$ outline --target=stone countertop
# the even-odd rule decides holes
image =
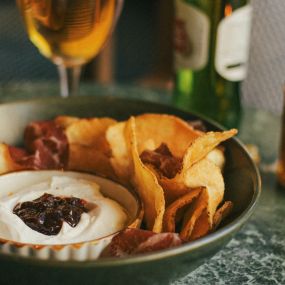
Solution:
[[[255,212],[245,227],[232,239],[228,245],[207,262],[189,275],[171,284],[173,285],[202,284],[285,284],[285,228],[283,224],[285,213],[285,189],[281,189],[276,183],[275,170],[275,162],[277,157],[280,129],[280,117],[260,110],[254,110],[245,108],[239,132],[240,139],[245,143],[258,145],[262,160],[260,166],[263,186],[261,198]],[[86,84],[81,87],[81,95],[91,95],[102,96],[110,94],[120,97],[138,98],[155,102],[169,103],[171,96],[170,92],[136,87],[137,86],[101,86]],[[0,86],[0,102],[5,102],[13,100],[21,100],[33,97],[53,96],[59,92],[56,83],[42,83],[13,83]]]

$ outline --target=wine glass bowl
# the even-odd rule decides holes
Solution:
[[[48,58],[58,66],[61,80],[61,96],[66,97],[70,94],[76,94],[79,81],[81,66],[89,61],[97,55],[107,40],[112,31],[122,7],[123,0],[16,0],[23,16],[26,28],[30,39],[43,55]]]

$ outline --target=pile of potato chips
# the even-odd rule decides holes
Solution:
[[[232,206],[231,202],[226,202],[219,208],[223,200],[225,187],[222,172],[225,159],[223,149],[219,147],[220,143],[235,135],[238,131],[234,130],[222,132],[203,132],[196,130],[188,123],[174,116],[158,114],[146,114],[135,117],[131,117],[128,121],[119,122],[106,118],[99,119],[79,120],[67,126],[66,131],[70,147],[69,169],[93,171],[116,179],[126,185],[132,185],[138,191],[144,206],[146,228],[155,232],[179,232],[182,238],[186,240],[196,239],[208,233],[218,225],[224,215],[228,213]],[[164,176],[153,164],[144,162],[141,158],[142,153],[146,151],[153,152],[163,144],[167,146],[171,157],[181,161],[181,168],[171,177]],[[66,121],[67,117],[60,117],[57,121]]]
[[[193,240],[205,235],[216,228],[224,216],[228,214],[233,206],[230,201],[223,202],[225,187],[222,172],[225,161],[224,150],[220,144],[238,133],[235,129],[222,132],[205,132],[195,129],[188,123],[174,116],[162,114],[145,114],[134,117],[130,117],[127,121],[119,122],[109,118],[102,118],[82,119],[64,116],[56,117],[55,122],[63,128],[69,144],[69,150],[68,169],[73,170],[93,172],[116,180],[125,185],[135,187],[142,201],[144,208],[144,220],[146,229],[157,233],[164,232],[178,232],[183,240]]]

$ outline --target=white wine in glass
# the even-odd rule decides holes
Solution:
[[[17,0],[18,5],[22,13],[27,30],[30,39],[43,55],[48,58],[58,66],[60,76],[61,96],[64,97],[71,95],[77,94],[81,69],[82,65],[88,62],[98,54],[111,33],[115,25],[123,4],[123,0]]]

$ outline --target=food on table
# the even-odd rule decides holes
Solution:
[[[155,249],[167,247],[180,243],[197,239],[215,230],[223,219],[229,214],[234,205],[229,201],[224,201],[225,186],[223,176],[223,169],[225,162],[224,147],[220,144],[236,134],[237,130],[233,129],[228,131],[206,132],[205,127],[199,122],[190,123],[171,115],[159,114],[145,114],[133,117],[125,121],[118,122],[110,118],[100,118],[82,119],[74,117],[60,116],[51,121],[41,122],[34,122],[28,125],[25,132],[25,149],[8,146],[4,144],[0,145],[2,156],[0,160],[0,169],[2,173],[23,169],[68,169],[96,173],[118,181],[124,185],[134,187],[142,201],[144,209],[144,230],[124,231],[113,239],[111,254],[117,256],[119,251],[126,251],[119,246],[125,246],[129,238],[133,236],[142,239],[143,245],[128,245],[133,249],[127,250],[127,254],[146,252],[151,248]],[[122,241],[126,237],[126,243]],[[149,239],[158,242],[153,243]],[[87,214],[83,211],[82,215]]]
[[[130,150],[131,151],[130,156],[132,158],[133,168],[133,183],[139,194],[142,200],[144,207],[144,218],[146,225],[147,229],[158,233],[162,231],[162,225],[163,217],[165,209],[165,202],[163,190],[159,184],[154,173],[148,168],[143,164],[139,157],[139,154],[137,148],[137,140],[135,132],[134,118],[130,118],[126,125],[127,139],[129,140]]]
[[[15,191],[6,195],[0,199],[0,234],[1,238],[22,243],[43,244],[54,244],[58,245],[63,244],[84,242],[107,236],[125,228],[129,219],[127,212],[119,203],[109,198],[105,197],[101,194],[99,185],[92,180],[83,176],[69,172],[68,175],[46,177],[35,180],[30,172],[17,181],[11,181],[7,183],[7,186],[13,182]],[[24,188],[21,183],[26,183]],[[17,180],[16,176],[13,180]]]
[[[125,257],[131,255],[146,253],[169,248],[179,246],[185,242],[180,238],[178,234],[174,233],[156,233],[149,231],[138,229],[127,229],[122,231],[112,239],[111,243],[108,246],[103,255],[105,257]]]
[[[225,161],[218,156],[221,156],[221,149],[216,148],[220,143],[235,135],[238,131],[234,130],[222,132],[210,132],[206,133],[197,130],[185,122],[173,116],[156,114],[147,114],[131,118],[126,122],[121,122],[110,127],[107,131],[107,138],[112,149],[114,145],[116,149],[113,155],[114,170],[118,164],[120,171],[116,172],[121,182],[132,179],[145,205],[145,221],[148,230],[159,232],[170,228],[163,229],[163,218],[166,208],[178,199],[198,188],[203,188],[194,198],[185,205],[182,210],[188,207],[183,219],[175,218],[175,223],[182,223],[180,232],[184,239],[191,240],[203,236],[213,229],[213,217],[224,196],[224,184],[221,167]],[[113,136],[115,128],[117,136]],[[123,146],[118,150],[117,146]]]

